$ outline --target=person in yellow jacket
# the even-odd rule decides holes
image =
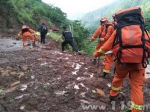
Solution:
[[[96,48],[94,53],[96,53],[103,44],[108,40],[112,33],[113,33],[114,29],[113,25],[110,23],[106,17],[102,17],[100,20],[101,25],[97,28],[92,37],[90,40],[90,42],[93,42],[98,36],[99,38],[99,40],[96,46]],[[103,71],[103,77],[104,79],[109,72],[110,74],[110,67],[113,61],[114,57],[112,54],[108,54],[104,56],[104,60]],[[96,64],[96,58],[94,58],[93,63]]]
[[[128,75],[129,72],[129,79],[131,87],[131,89],[130,100],[132,101],[131,104],[132,112],[142,112],[143,102],[143,93],[142,89],[145,81],[146,81],[145,76],[145,68],[143,68],[142,64],[138,63],[126,63],[126,65],[121,64],[117,61],[115,62],[116,72],[116,73],[113,79],[112,84],[111,90],[110,93],[110,99],[111,101],[117,97],[119,95],[124,78]],[[94,53],[94,56],[95,58],[103,55],[103,54],[111,49],[115,49],[114,47],[112,48],[116,34],[116,29],[111,36],[106,42],[106,43],[102,45],[98,51]],[[117,57],[115,58],[117,59]]]
[[[25,47],[26,46],[27,38],[29,37],[32,41],[32,45],[35,46],[35,39],[33,35],[32,34],[36,35],[36,32],[28,26],[27,25],[23,25],[20,31],[17,36],[17,38],[20,38],[21,34],[23,37],[23,46]]]

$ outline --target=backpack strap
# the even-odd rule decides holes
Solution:
[[[100,39],[104,28],[105,27],[102,27],[100,33],[99,37]]]
[[[107,35],[107,31],[109,26],[113,26],[113,24],[111,23],[107,23],[106,26],[106,33]]]
[[[122,42],[121,29],[119,26],[117,29],[117,33],[116,37],[118,41],[119,39],[119,49],[117,53],[117,59],[119,63],[121,63],[122,49],[123,49]]]
[[[141,40],[143,45],[143,51],[142,64],[143,68],[146,68],[147,66],[147,65],[144,59],[146,59],[147,63],[149,63],[148,58],[147,56],[146,58],[146,52],[148,52],[148,48],[146,47],[145,42],[146,42],[145,39],[144,30],[145,32],[144,19],[141,17],[138,18],[141,20],[141,27],[140,27],[142,31],[142,36]]]
[[[106,24],[106,29],[110,26],[114,26],[110,23]]]
[[[102,34],[102,33],[104,29],[105,26],[106,28],[105,34],[107,34],[107,31],[109,26],[114,26],[110,23],[105,24],[102,28],[99,36],[100,39]]]
[[[145,28],[145,31],[149,39],[150,39],[150,37],[147,30]]]

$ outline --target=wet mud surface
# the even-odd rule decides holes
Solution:
[[[22,48],[22,44],[21,40],[16,41],[15,39],[7,38],[3,38],[0,42],[0,112],[125,112],[123,107],[122,109],[120,105],[121,102],[109,103],[109,92],[111,88],[111,82],[113,78],[114,74],[114,62],[111,68],[111,73],[104,79],[97,74],[96,65],[91,64],[92,57],[84,53],[78,54],[73,52],[67,51],[65,53],[61,53],[59,45],[49,38],[48,37],[47,42],[44,46],[39,43],[36,43],[36,47],[28,46],[26,48]],[[128,82],[128,78],[126,78],[123,84],[122,91],[125,95],[121,97],[121,101],[128,102],[130,93],[130,86]],[[147,79],[146,83],[143,90],[145,95],[144,97],[145,105],[148,105],[150,98],[150,79]],[[150,74],[148,68],[146,71],[146,75]],[[148,109],[143,112],[150,112]],[[103,60],[100,61],[103,63]],[[102,66],[99,67],[102,68]]]
[[[1,53],[3,51],[14,51],[22,49],[22,42],[20,41],[14,40],[16,39],[8,38],[2,38],[4,39],[0,39],[0,49]]]

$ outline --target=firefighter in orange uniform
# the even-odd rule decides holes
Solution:
[[[113,32],[114,31],[114,27],[113,27],[112,23],[110,23],[106,17],[102,17],[100,20],[101,26],[100,25],[94,33],[91,39],[90,38],[90,42],[94,41],[99,35],[99,40],[96,46],[95,52],[93,53],[96,53],[99,49],[109,38]],[[104,56],[103,74],[103,78],[107,77],[106,76],[110,71],[110,67],[113,61],[114,57],[112,54],[108,54]],[[93,61],[94,64],[96,64],[96,57]]]
[[[23,46],[25,47],[26,46],[27,38],[28,36],[32,41],[32,45],[35,46],[35,40],[33,35],[32,34],[36,35],[36,32],[32,29],[28,27],[30,26],[24,25],[23,25],[19,33],[18,34],[17,38],[20,38],[21,34],[23,37]]]
[[[131,104],[132,112],[142,112],[143,104],[143,93],[142,89],[145,81],[145,68],[143,68],[142,64],[138,63],[126,63],[125,65],[121,64],[117,61],[115,62],[116,72],[116,73],[112,82],[112,85],[110,93],[110,100],[112,101],[119,95],[124,78],[128,75],[129,72],[129,79],[131,86],[131,91],[130,100],[132,101]],[[95,58],[103,55],[105,52],[110,50],[111,48],[113,51],[114,51],[115,48],[114,48],[112,49],[112,47],[116,34],[116,31],[114,31],[110,38],[107,41],[98,51],[94,53],[94,56]],[[118,58],[115,55],[116,59]]]

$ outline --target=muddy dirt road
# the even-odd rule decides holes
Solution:
[[[0,42],[0,112],[124,112],[124,108],[119,105],[114,105],[109,102],[109,94],[111,83],[113,76],[113,71],[114,65],[112,65],[111,73],[104,79],[98,76],[95,69],[96,67],[91,63],[92,57],[85,54],[77,54],[72,52],[60,53],[60,46],[49,38],[48,37],[46,45],[42,45],[37,43],[37,47],[27,46],[26,48],[22,48],[22,44],[21,40],[17,41],[13,39],[9,38],[3,38]],[[148,77],[144,89],[145,101],[145,105],[149,105],[150,95],[150,81]],[[127,78],[123,85],[122,92],[125,93],[124,100],[129,101],[130,87]],[[147,76],[150,73],[148,67],[146,73]],[[149,112],[150,107],[143,112]]]

